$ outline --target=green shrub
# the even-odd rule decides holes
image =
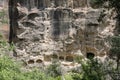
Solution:
[[[18,78],[18,74],[20,77],[20,70],[18,66],[19,65],[17,65],[8,57],[5,56],[3,57],[4,56],[0,57],[0,80],[17,80],[15,79],[20,80],[16,78]]]
[[[28,72],[24,73],[25,78],[28,80],[47,80],[47,77],[44,72],[40,72],[42,71],[35,69],[37,70],[35,70]]]
[[[64,75],[65,80],[73,80],[72,75],[72,73],[71,73]]]
[[[46,71],[48,75],[55,78],[61,76],[62,74],[60,66],[60,63],[56,61],[53,61],[51,65],[49,67],[48,65],[47,71]]]
[[[7,11],[3,10],[1,10],[0,13],[0,17],[1,21],[0,22],[3,23],[8,23],[7,14],[6,15]]]
[[[98,60],[90,59],[92,60],[86,61],[88,62],[83,62],[81,63],[82,71],[79,73],[75,73],[72,75],[73,79],[74,80],[105,80],[105,75],[104,70],[102,64],[103,63],[98,63]]]
[[[17,61],[17,63],[10,58],[6,56],[2,56],[1,58],[0,56],[0,80],[62,80],[61,77],[62,79],[61,75],[60,77],[58,72],[56,72],[56,68],[55,70],[53,69],[57,66],[56,64],[55,67],[54,66],[53,64],[52,67],[52,69],[54,72],[53,71],[54,75],[55,76],[51,75],[50,76],[45,73],[44,71],[40,71],[39,69],[35,69],[30,71],[25,72],[20,69],[21,65],[20,67],[20,63],[19,65]],[[49,69],[51,70],[50,67]],[[55,74],[56,73],[58,74]]]

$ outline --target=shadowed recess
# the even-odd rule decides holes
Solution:
[[[29,59],[28,64],[34,64],[34,60],[30,60]]]
[[[87,58],[89,59],[93,59],[95,55],[94,53],[88,52],[86,55]]]
[[[54,54],[52,56],[53,59],[58,59],[58,55]]]
[[[40,59],[36,60],[36,63],[40,63],[44,62]]]
[[[73,56],[66,56],[66,61],[73,62]]]
[[[64,61],[64,56],[59,56],[59,60]]]
[[[28,15],[28,19],[33,20],[36,18],[34,17],[39,17],[39,14],[37,13],[32,13]]]

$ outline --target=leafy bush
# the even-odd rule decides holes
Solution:
[[[55,77],[58,77],[62,75],[62,74],[60,66],[60,63],[56,61],[52,61],[54,62],[49,66],[48,65],[47,71],[46,71],[49,76],[57,78]]]
[[[48,75],[44,72],[37,69],[31,71],[25,72],[20,69],[20,64],[17,63],[8,57],[7,56],[4,56],[0,57],[0,80],[61,80],[61,76],[59,76],[59,74],[60,73],[56,72],[56,68],[54,71],[54,67],[55,69],[56,67],[57,66],[53,67],[52,66],[52,70],[57,73],[58,73],[58,74],[54,74],[54,76],[52,75],[53,76],[49,75],[51,76]],[[51,70],[49,67],[50,70],[49,71]]]
[[[117,71],[119,68],[120,63],[119,65],[120,61],[120,36],[114,36],[112,37],[111,37],[110,41],[111,47],[109,56],[112,58],[116,58],[115,59],[117,63]]]
[[[28,72],[24,73],[24,75],[26,79],[27,80],[47,80],[47,76],[43,73],[45,72],[42,72],[36,69],[37,70],[35,70]]]
[[[98,63],[98,60],[90,59],[92,60],[85,62],[87,63],[83,62],[81,63],[82,71],[83,72],[73,74],[73,76],[72,74],[73,80],[105,80],[105,75],[103,67],[101,63]]]
[[[19,65],[16,65],[9,57],[3,56],[5,57],[1,57],[0,60],[0,80],[19,80],[18,78],[18,74],[20,77],[20,70],[18,66]]]
[[[0,22],[3,23],[8,23],[7,14],[6,15],[7,11],[3,10],[1,10],[0,13],[0,20],[1,18]]]
[[[84,72],[83,73],[83,80],[104,80],[105,74],[103,70],[102,65],[101,63],[98,63],[98,60],[90,60],[92,61],[88,61],[87,64],[82,64],[82,68]]]
[[[73,80],[72,75],[72,73],[67,73],[69,74],[64,75],[65,80]]]

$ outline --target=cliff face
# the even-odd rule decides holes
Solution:
[[[13,33],[9,34],[12,36],[9,38],[15,42],[16,49],[14,55],[20,59],[23,59],[28,65],[41,64],[48,65],[53,59],[57,59],[61,61],[61,62],[64,66],[68,65],[69,66],[73,66],[72,62],[73,62],[76,56],[82,55],[86,57],[87,55],[92,54],[102,57],[106,55],[108,51],[109,47],[106,41],[106,37],[114,35],[113,31],[115,26],[115,20],[111,19],[113,18],[115,14],[112,10],[108,10],[105,8],[92,8],[89,0],[10,0],[9,2],[10,26],[13,31]],[[63,62],[68,62],[66,63]]]

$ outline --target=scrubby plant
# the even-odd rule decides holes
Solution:
[[[47,80],[47,77],[44,72],[41,71],[37,69],[34,70],[29,72],[24,73],[24,75],[26,79],[27,80]]]
[[[6,55],[7,52],[9,52],[9,45],[6,41],[5,39],[4,41],[2,34],[0,34],[0,55]]]
[[[18,61],[17,63],[8,57],[7,56],[4,56],[0,57],[0,80],[62,80],[61,77],[62,76],[53,77],[48,75],[47,76],[45,72],[38,70],[40,69],[36,69],[29,71],[25,72],[20,69],[20,66],[18,66]]]
[[[65,74],[64,77],[65,80],[73,80],[72,75],[72,73],[67,73],[69,74]]]
[[[7,14],[6,15],[7,11],[3,10],[1,10],[0,13],[0,17],[1,21],[0,22],[3,23],[8,23]]]
[[[114,59],[116,60],[117,64],[117,68],[116,69],[118,70],[120,66],[120,36],[113,36],[110,40],[111,47],[109,56]]]
[[[84,58],[84,56],[80,55],[82,56],[77,56],[73,59],[75,59],[75,62],[80,63],[81,63]]]
[[[62,75],[61,66],[60,68],[60,63],[55,60],[55,62],[54,60],[50,66],[49,65],[46,72],[49,76],[54,77],[56,77],[54,78],[58,77]]]
[[[81,63],[82,71],[80,73],[76,73],[72,75],[73,79],[74,80],[105,80],[105,76],[106,72],[105,74],[104,71],[102,63],[99,63],[97,59],[93,60],[95,59],[92,59],[85,62],[83,62]]]
[[[110,57],[112,61],[112,65],[110,65],[110,69],[107,70],[113,80],[119,80],[120,78],[120,35],[118,35],[110,37],[108,41],[109,41],[111,47],[109,53],[109,57]]]
[[[0,80],[20,80],[16,78],[18,78],[18,74],[20,77],[20,70],[18,66],[18,65],[15,64],[14,61],[12,61],[9,57],[5,56],[1,56],[0,59]]]
[[[105,76],[105,74],[103,70],[102,64],[97,61],[99,60],[96,60],[92,59],[91,61],[87,61],[87,64],[82,64],[82,68],[84,72],[83,71],[83,75],[82,80],[104,80]]]

